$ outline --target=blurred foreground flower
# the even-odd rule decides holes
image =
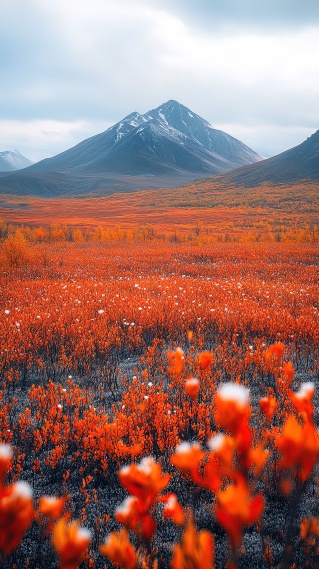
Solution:
[[[155,502],[161,500],[159,496],[160,492],[168,485],[171,477],[169,474],[163,474],[162,469],[160,464],[155,462],[153,457],[146,457],[138,464],[133,464],[120,469],[119,474],[119,479],[122,484],[133,496],[127,498],[117,510],[116,515],[117,520],[125,525],[127,529],[132,529],[136,534],[141,536],[147,540],[151,540],[156,528],[156,523],[151,514],[151,512]]]
[[[32,501],[32,488],[25,482],[18,482],[7,487],[0,487],[0,550],[5,556],[9,555],[12,551],[20,542],[25,532],[31,524],[34,513]]]
[[[91,537],[90,531],[85,528],[80,528],[77,521],[70,522],[68,523],[65,517],[59,520],[56,524],[53,531],[52,540],[54,546],[59,555],[60,561],[59,569],[76,569],[78,564],[85,554],[85,552],[90,543]]]
[[[237,548],[241,542],[243,528],[256,522],[260,517],[264,508],[264,500],[262,496],[258,495],[254,497],[250,496],[250,491],[246,481],[243,476],[237,474],[237,478],[235,483],[229,484],[225,490],[217,493],[216,498],[217,502],[215,508],[215,512],[217,520],[224,528],[228,534],[233,548]]]
[[[52,496],[45,496],[39,499],[39,503],[38,512],[43,516],[48,518],[53,521],[60,517],[62,512],[65,501],[64,497],[59,498]]]
[[[137,555],[134,548],[129,539],[128,533],[124,528],[120,531],[111,533],[106,539],[104,544],[100,546],[100,552],[111,560],[115,565],[120,567],[123,569],[134,569],[137,565]]]
[[[4,477],[9,469],[11,465],[12,459],[12,450],[9,444],[0,444],[0,484],[4,483],[3,482]]]
[[[169,373],[181,373],[184,363],[184,351],[179,347],[177,347],[175,351],[176,352],[171,351],[167,353],[167,355],[169,362],[168,369]]]
[[[171,493],[162,497],[161,501],[165,502],[165,505],[163,511],[164,516],[171,519],[175,524],[179,525],[183,525],[185,520],[184,513],[182,506],[178,502],[176,495],[173,493]]]
[[[273,358],[279,361],[281,361],[283,356],[284,350],[284,346],[281,342],[277,342],[277,343],[271,345],[268,349],[265,355],[266,361],[270,362]]]
[[[213,358],[213,354],[211,352],[207,352],[207,351],[205,352],[201,352],[199,355],[199,361],[201,366],[204,370],[208,368],[209,367],[211,363]]]
[[[188,522],[188,523],[182,539],[182,543],[174,546],[171,564],[171,569],[213,569],[214,565],[214,540],[212,534],[207,531],[202,531],[197,533],[192,521]]]
[[[119,470],[119,478],[121,483],[132,495],[142,499],[145,504],[151,504],[156,496],[168,485],[171,477],[169,474],[162,474],[162,469],[160,464],[154,461],[153,457],[146,457],[138,464],[132,464]]]
[[[280,465],[281,468],[292,468],[301,480],[304,481],[310,477],[319,453],[319,439],[318,434],[312,421],[306,420],[302,426],[295,417],[289,416],[285,423],[282,434],[276,441],[276,445],[281,454],[282,458]]]
[[[236,438],[237,447],[240,452],[246,452],[251,445],[252,437],[248,422],[251,414],[251,408],[249,404],[249,391],[246,387],[233,383],[226,383],[221,385],[215,396],[215,406],[216,404],[215,419],[216,423],[222,427]]]
[[[290,398],[295,408],[300,412],[305,414],[308,420],[312,420],[313,415],[314,411],[313,404],[313,398],[315,387],[312,382],[306,382],[301,385],[299,391],[295,392],[290,392]]]
[[[199,379],[195,378],[190,378],[186,380],[185,385],[185,390],[187,394],[191,399],[195,400],[197,397],[199,392],[200,386],[200,384]]]

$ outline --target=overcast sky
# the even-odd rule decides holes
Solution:
[[[103,131],[133,111],[144,113],[171,99],[175,99],[209,121],[212,125],[236,137],[264,156],[271,156],[299,144],[319,128],[319,0],[0,0],[0,151],[16,149],[34,161],[56,154],[95,134]]]

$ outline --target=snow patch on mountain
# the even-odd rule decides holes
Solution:
[[[258,155],[239,141],[222,132],[215,129],[204,119],[176,101],[171,100],[142,115],[135,111],[104,132],[88,139],[61,154],[32,166],[32,171],[84,172],[95,173],[110,172],[118,174],[141,175],[168,175],[174,171],[174,175],[194,174],[194,178],[204,175],[220,174],[261,159]]]
[[[8,172],[17,170],[25,168],[33,164],[32,162],[16,150],[11,151],[4,151],[0,152],[0,172]]]

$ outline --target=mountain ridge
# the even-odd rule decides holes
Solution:
[[[240,141],[223,132],[213,128],[206,120],[176,101],[171,100],[142,115],[135,111],[105,131],[81,142],[75,146],[57,155],[34,164],[17,175],[0,179],[0,193],[13,193],[41,195],[41,179],[43,183],[43,194],[60,195],[59,179],[62,173],[65,177],[64,184],[66,195],[96,191],[98,184],[103,194],[113,192],[109,179],[120,180],[123,176],[132,177],[133,187],[137,177],[140,177],[140,189],[148,187],[152,176],[152,187],[168,186],[171,177],[171,185],[178,185],[179,181],[194,180],[204,176],[222,174],[242,165],[262,160],[259,155]],[[76,189],[79,177],[86,180],[80,189]],[[51,178],[50,191],[45,179],[46,175]],[[32,186],[37,176],[36,189]]]
[[[319,130],[318,130],[300,144],[277,155],[270,158],[266,159],[259,163],[241,167],[230,172],[222,176],[222,179],[227,182],[248,187],[253,187],[263,184],[261,183],[282,184],[293,183],[305,180],[315,181],[319,181]]]
[[[186,161],[181,161],[177,169],[199,173],[210,171],[217,173],[229,170],[237,166],[253,162],[261,159],[258,154],[236,139],[227,134],[212,128],[209,123],[176,101],[172,100],[142,115],[135,111],[105,131],[87,139],[62,153],[33,165],[32,171],[46,170],[65,171],[92,171],[96,165],[95,171],[105,170],[111,173],[114,162],[121,165],[121,170],[117,169],[116,173],[124,174],[123,166],[129,175],[144,174],[142,156],[153,157],[154,171],[158,174],[158,169],[155,161],[157,148],[161,158],[163,150],[160,146],[159,139],[164,138],[170,141],[171,146],[187,144],[188,152],[190,144],[195,146],[194,154],[198,157],[195,165],[190,168]],[[143,141],[143,153],[141,148],[135,148],[135,154],[131,146],[132,142],[136,143],[136,137]],[[214,142],[209,138],[215,135],[215,145],[219,137],[223,144],[219,144],[219,151],[214,150]],[[136,162],[140,163],[139,169],[136,168]],[[211,152],[213,156],[209,156],[206,151]],[[166,156],[168,170],[170,165]],[[146,146],[145,136],[149,139]],[[123,143],[125,148],[123,153]]]

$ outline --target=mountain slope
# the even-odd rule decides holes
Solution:
[[[25,157],[16,150],[13,151],[6,151],[0,152],[0,172],[7,172],[19,170],[28,167],[33,163]]]
[[[254,187],[266,182],[274,184],[289,184],[298,182],[302,180],[312,180],[319,181],[319,129],[312,135],[299,145],[271,158],[262,161],[262,162],[239,168],[223,176],[223,180],[248,187]]]
[[[141,115],[137,112],[132,113],[104,132],[85,140],[74,147],[53,157],[40,161],[18,174],[0,179],[0,193],[11,193],[39,195],[61,195],[62,186],[64,195],[95,192],[102,194],[107,194],[117,191],[127,191],[131,185],[133,189],[152,187],[167,187],[177,185],[205,176],[222,174],[240,166],[261,160],[261,157],[238,140],[223,132],[213,129],[209,123],[176,101],[169,101],[159,107]],[[61,188],[61,175],[64,176]]]
[[[52,158],[39,162],[32,167],[32,171],[95,172],[108,172],[133,175],[179,172],[209,173],[216,174],[228,171],[238,166],[258,161],[261,157],[242,143],[225,133],[213,129],[208,122],[175,101],[169,101],[163,105],[143,115],[134,112],[106,131],[82,142],[76,146]]]
[[[147,116],[161,121],[168,125],[172,126],[177,130],[190,138],[195,140],[201,144],[208,150],[215,153],[234,164],[238,166],[255,162],[263,159],[258,154],[234,137],[212,127],[209,122],[203,119],[198,115],[175,101],[171,100],[158,108],[148,112]]]

